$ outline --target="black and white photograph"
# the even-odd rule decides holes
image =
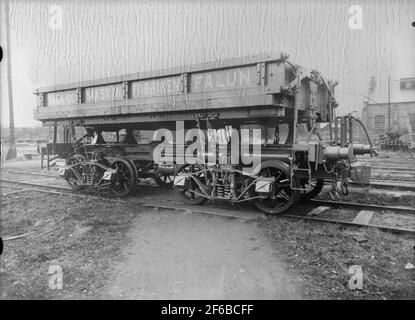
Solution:
[[[262,312],[256,300],[415,300],[415,2],[410,0],[101,0],[0,0],[0,115],[1,119],[0,218],[0,300],[143,300],[158,301],[151,318],[249,318]]]

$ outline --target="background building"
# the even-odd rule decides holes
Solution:
[[[282,51],[287,52],[294,63],[317,70],[327,79],[337,80],[336,97],[339,104],[338,115],[342,115],[355,111],[361,113],[368,80],[373,75],[385,79],[390,75],[396,78],[414,76],[415,64],[414,52],[415,48],[413,21],[415,2],[411,0],[381,1],[357,1],[353,0],[337,1],[238,0],[154,1],[125,0],[119,1],[61,1],[51,0],[39,1],[22,0],[10,2],[11,59],[16,127],[40,125],[33,117],[32,111],[37,102],[33,90],[39,87],[86,81],[131,73],[143,72],[238,57]],[[8,126],[8,105],[7,86],[2,86],[0,98],[1,122]],[[357,4],[362,8],[362,28],[352,28],[353,14],[349,10]],[[1,26],[0,42],[3,46],[5,27]],[[4,67],[0,71],[3,83],[7,83]],[[4,21],[4,12],[2,8],[0,21]]]
[[[382,100],[378,101],[370,97],[365,103],[362,113],[363,120],[375,141],[378,140],[380,135],[388,133],[401,134],[410,134],[415,133],[415,77],[410,78],[402,78],[397,81],[392,79],[390,81],[390,99]]]

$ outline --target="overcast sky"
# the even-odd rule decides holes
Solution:
[[[387,1],[285,0],[210,1],[206,0],[123,1],[28,1],[11,1],[11,43],[15,114],[15,122],[17,126],[41,125],[33,119],[32,111],[35,103],[32,91],[36,87],[91,79],[235,57],[279,51],[287,52],[293,62],[321,71],[326,77],[338,80],[337,97],[340,104],[340,114],[361,109],[363,98],[367,93],[370,76],[375,76],[378,81],[374,97],[378,102],[385,101],[386,81],[388,74],[392,79],[392,100],[415,100],[415,93],[408,90],[407,96],[399,96],[398,79],[404,77],[415,77],[415,28],[410,26],[415,17],[415,1],[407,0]],[[5,73],[5,59],[1,64],[2,87],[1,98],[2,124],[7,123],[7,97]],[[349,21],[353,14],[348,11],[353,4],[362,7],[362,29],[350,29]],[[53,5],[60,6],[62,14],[61,28],[54,28],[58,12]],[[2,3],[1,24],[1,43],[4,48],[4,8]]]

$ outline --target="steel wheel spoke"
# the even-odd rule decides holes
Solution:
[[[289,196],[283,194],[281,190],[278,194],[286,200],[289,201]]]

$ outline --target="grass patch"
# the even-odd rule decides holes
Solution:
[[[270,218],[262,223],[268,236],[280,252],[284,254],[286,262],[302,277],[306,280],[306,291],[309,298],[330,299],[415,299],[415,270],[405,270],[406,263],[415,263],[415,240],[373,229],[364,228],[360,229],[344,229],[336,225],[302,221],[293,221],[276,218]],[[360,265],[363,270],[363,290],[349,290],[348,285],[350,277],[349,268],[354,265]],[[358,242],[353,239],[357,236],[364,238],[366,242]]]
[[[120,248],[127,242],[126,233],[130,226],[133,218],[142,209],[138,206],[130,207],[124,204],[66,195],[65,196],[35,192],[27,192],[3,197],[1,201],[1,233],[2,237],[31,233],[28,237],[4,242],[4,251],[1,257],[0,279],[2,288],[1,299],[86,299],[98,296],[107,278],[106,272],[109,266],[117,260],[120,255]],[[53,290],[49,288],[49,280],[51,276],[48,272],[51,265],[57,265],[61,267],[63,272],[63,290]]]

